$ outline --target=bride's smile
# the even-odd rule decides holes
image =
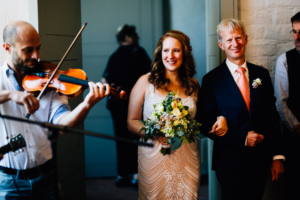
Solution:
[[[183,59],[183,55],[181,42],[178,40],[172,37],[167,37],[163,42],[163,46],[162,57],[163,63],[166,69],[173,72],[174,71],[178,71],[182,63]]]

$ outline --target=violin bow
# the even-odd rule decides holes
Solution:
[[[69,53],[72,48],[77,40],[81,34],[84,28],[86,27],[87,23],[86,21],[85,23],[81,28],[74,39],[73,40],[71,44],[60,61],[56,68],[51,75],[47,82],[44,86],[40,93],[39,94],[37,98],[37,100],[40,100],[41,97],[44,93],[50,83],[56,74],[56,73],[64,61],[66,57]],[[30,116],[29,112],[28,114],[27,112],[26,119],[28,120]]]

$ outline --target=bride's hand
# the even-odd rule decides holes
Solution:
[[[217,119],[217,120],[213,126],[211,131],[208,133],[212,133],[215,134],[219,136],[224,136],[226,133],[228,129],[227,122],[226,118],[222,116],[219,116]]]
[[[157,140],[163,145],[168,145],[168,142],[166,137],[160,136],[156,138],[158,139]]]

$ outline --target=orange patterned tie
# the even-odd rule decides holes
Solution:
[[[240,74],[240,76],[238,80],[237,84],[239,88],[243,98],[245,102],[249,112],[250,110],[250,95],[248,83],[244,73],[245,69],[246,68],[240,67],[235,71]]]

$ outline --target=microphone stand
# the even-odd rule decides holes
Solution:
[[[54,180],[53,178],[54,186],[54,191],[55,199],[58,200],[59,198],[58,192],[59,194],[58,187],[58,178],[57,161],[57,144],[59,132],[58,129],[52,128],[48,128],[49,132],[48,133],[48,138],[51,143],[52,154],[52,158],[53,162],[52,161],[53,168]]]
[[[153,147],[153,144],[138,141],[134,140],[130,140],[112,136],[104,134],[88,131],[79,130],[77,129],[71,128],[67,126],[57,125],[55,125],[51,123],[34,121],[12,116],[4,115],[3,116],[0,112],[0,117],[6,119],[22,122],[38,125],[42,127],[46,128],[49,130],[48,139],[50,140],[51,144],[53,164],[54,182],[54,189],[55,199],[59,200],[58,199],[58,187],[55,185],[58,183],[57,162],[57,144],[59,133],[59,131],[68,132],[72,132],[80,134],[85,135],[102,138],[112,140],[123,142],[131,143],[132,144]]]

